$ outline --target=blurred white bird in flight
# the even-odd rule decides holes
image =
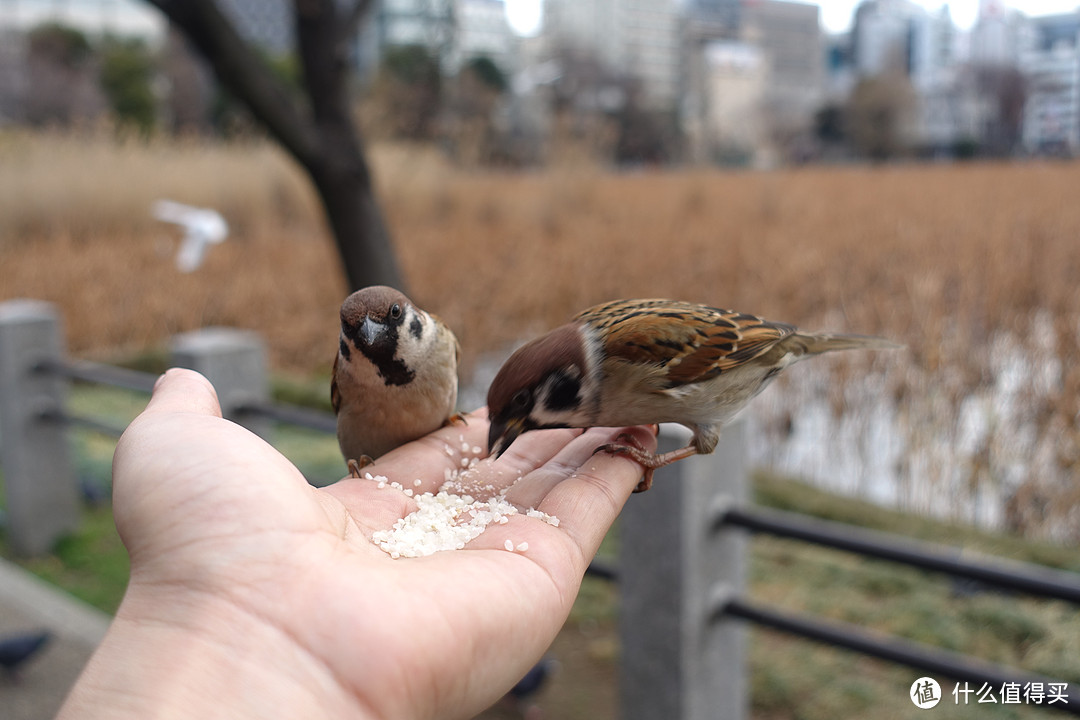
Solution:
[[[222,243],[228,235],[228,227],[223,217],[215,210],[190,206],[167,200],[159,200],[153,206],[154,216],[159,220],[176,224],[184,228],[184,234],[176,260],[177,269],[185,273],[192,272],[202,264],[209,245]]]

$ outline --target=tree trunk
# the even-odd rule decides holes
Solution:
[[[228,89],[309,174],[321,199],[351,290],[380,283],[406,290],[384,219],[377,201],[359,134],[352,119],[348,97],[347,46],[371,0],[359,0],[349,8],[339,10],[336,0],[294,0],[297,43],[309,106],[300,108],[280,82],[251,49],[212,0],[146,0],[161,10],[187,37],[210,64],[222,85]]]

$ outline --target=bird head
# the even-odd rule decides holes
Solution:
[[[341,325],[340,354],[348,362],[355,350],[374,364],[387,384],[400,386],[407,383],[413,378],[410,361],[413,354],[410,350],[420,345],[425,333],[432,324],[430,316],[420,310],[401,292],[387,286],[371,286],[352,293],[342,304],[340,314]]]
[[[585,427],[589,425],[597,403],[599,389],[592,369],[595,365],[589,358],[583,328],[577,324],[568,324],[528,343],[514,352],[499,370],[489,389],[487,400],[490,422],[488,443],[490,454],[498,458],[519,435],[530,430],[550,428]]]

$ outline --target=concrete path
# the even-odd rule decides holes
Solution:
[[[47,646],[24,667],[18,678],[13,680],[0,673],[0,717],[4,720],[48,720],[54,717],[91,654],[104,635],[110,620],[108,615],[66,594],[12,563],[0,559],[0,637],[9,634],[48,629],[54,634]]]

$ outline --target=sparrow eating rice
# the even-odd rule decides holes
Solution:
[[[585,310],[568,323],[522,346],[507,359],[490,386],[487,401],[490,419],[489,450],[496,458],[524,431],[549,428],[619,427],[670,422],[684,425],[694,433],[688,446],[661,454],[650,453],[627,437],[629,444],[609,443],[596,450],[629,456],[646,470],[635,492],[650,488],[653,470],[692,455],[711,453],[717,445],[720,430],[783,369],[806,357],[835,350],[899,348],[897,344],[882,338],[858,335],[805,333],[788,324],[771,322],[752,315],[692,303],[659,299],[616,300]]]
[[[460,352],[458,341],[450,329],[439,319],[415,306],[404,294],[390,287],[372,286],[353,293],[343,302],[340,312],[341,329],[338,353],[334,360],[331,382],[331,402],[337,418],[338,441],[352,476],[359,477],[359,469],[392,449],[423,436],[461,417],[454,414],[458,389],[457,368]]]

